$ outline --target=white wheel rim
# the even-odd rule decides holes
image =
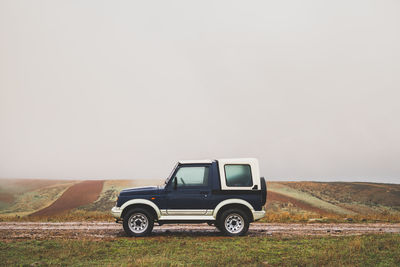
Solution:
[[[134,233],[141,233],[145,232],[148,227],[149,223],[146,215],[145,215],[141,213],[134,213],[129,217],[128,222],[129,229]]]
[[[238,233],[242,231],[244,227],[244,220],[242,216],[238,214],[234,213],[232,213],[227,216],[225,220],[225,227],[228,232],[234,234]]]

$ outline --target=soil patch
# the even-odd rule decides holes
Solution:
[[[8,193],[3,192],[1,193],[0,194],[0,201],[3,202],[8,203],[12,203],[14,201],[14,197],[13,195]]]
[[[91,203],[97,200],[99,197],[103,187],[104,181],[100,181],[84,181],[73,185],[69,188],[53,203],[49,206],[34,213],[29,216],[49,216],[62,213],[69,210]]]

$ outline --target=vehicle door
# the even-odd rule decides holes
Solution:
[[[182,165],[178,166],[172,179],[171,180],[171,184],[166,197],[167,203],[167,211],[168,215],[204,215],[209,207],[210,183],[209,175],[210,173],[210,165],[190,164],[192,165]]]

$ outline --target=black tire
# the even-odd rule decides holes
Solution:
[[[132,236],[137,237],[146,236],[150,234],[153,228],[154,224],[154,219],[151,214],[151,213],[146,210],[147,209],[139,208],[135,208],[130,210],[124,215],[123,220],[123,226],[124,230],[128,236]]]
[[[221,228],[218,223],[218,219],[215,223],[215,225],[216,229],[220,232],[222,232]]]
[[[245,212],[239,209],[228,209],[222,213],[217,222],[218,227],[221,231],[224,234],[228,236],[241,236],[246,234],[248,230],[250,222],[249,218]]]

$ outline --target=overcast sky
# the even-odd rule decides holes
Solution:
[[[0,178],[63,178],[108,179],[165,178],[177,160],[230,157],[257,157],[260,161],[262,175],[271,180],[365,181],[400,183],[400,1],[337,0],[241,1],[84,1],[36,1],[0,0]]]

